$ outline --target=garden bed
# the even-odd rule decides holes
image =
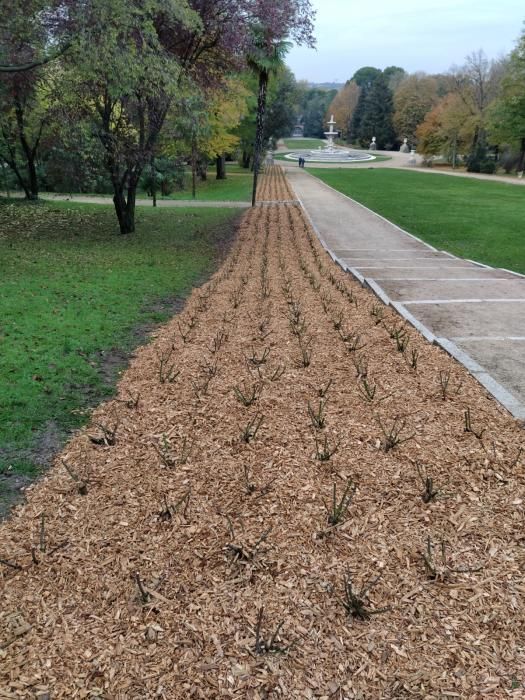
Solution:
[[[118,396],[95,410],[90,426],[76,435],[46,477],[28,491],[28,502],[0,527],[3,588],[0,616],[0,684],[6,697],[99,698],[499,698],[524,696],[524,495],[524,431],[461,366],[426,341],[333,264],[323,251],[298,205],[266,204],[246,213],[231,254],[213,278],[192,295],[184,311],[156,333],[155,341],[139,350],[120,383]],[[294,199],[277,165],[262,184],[262,199]]]

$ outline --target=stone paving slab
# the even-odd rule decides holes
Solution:
[[[497,336],[498,337],[525,336],[525,301],[516,303],[512,302],[501,303],[497,302],[454,303],[404,304],[410,312],[424,324],[437,336],[450,338],[454,337],[469,338]]]
[[[431,266],[410,266],[388,265],[369,267],[354,266],[350,259],[342,258],[350,267],[356,267],[363,275],[372,277],[378,281],[393,281],[402,282],[407,280],[418,281],[442,281],[447,287],[456,281],[463,281],[468,279],[486,281],[488,276],[485,270],[474,266],[456,267],[443,264]],[[505,274],[500,272],[496,277],[499,279],[504,278]],[[512,279],[510,273],[507,279]]]
[[[340,263],[386,302],[390,303],[430,340],[438,343],[466,366],[493,395],[517,417],[525,419],[525,278],[500,269],[495,269],[458,258],[432,247],[302,170],[287,167],[290,182],[324,244]]]
[[[507,338],[500,340],[479,338],[475,340],[460,339],[460,344],[471,357],[484,366],[487,371],[493,375],[497,374],[500,382],[508,388],[515,396],[525,396],[525,336],[518,340],[511,340]],[[504,346],[504,352],[501,351]]]
[[[425,299],[441,299],[445,293],[448,299],[461,299],[472,298],[473,293],[478,293],[480,280],[486,281],[483,287],[483,295],[484,299],[519,298],[525,298],[525,286],[522,281],[511,276],[494,278],[487,280],[485,276],[463,280],[459,279],[447,280],[439,279],[423,280],[419,279],[405,280],[390,280],[386,279],[380,280],[380,284],[392,300],[401,301],[415,300],[419,296]]]

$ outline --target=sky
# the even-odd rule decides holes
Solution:
[[[496,58],[512,50],[522,30],[525,17],[525,0],[372,0],[310,0],[317,11],[316,28],[317,50],[294,47],[286,58],[297,79],[313,82],[346,82],[360,66],[370,65],[383,69],[390,65],[402,66],[407,72],[423,71],[431,73],[445,72],[453,65],[461,65],[468,54],[482,48],[489,58]]]

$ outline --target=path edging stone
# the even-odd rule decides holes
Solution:
[[[434,334],[423,324],[410,313],[402,303],[398,302],[392,302],[392,307],[408,322],[425,337],[426,340],[432,344],[435,344],[436,338]]]
[[[393,305],[391,299],[377,282],[372,278],[364,278],[365,287],[366,286],[372,290],[381,300],[387,306]]]
[[[516,418],[521,420],[525,420],[525,407],[506,389],[491,376],[489,372],[448,338],[436,338],[436,344],[444,350],[452,357],[466,367],[473,377],[501,404]]]

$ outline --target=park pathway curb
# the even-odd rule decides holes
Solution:
[[[516,377],[502,382],[498,366],[513,360],[504,354],[509,351],[525,354],[525,332],[498,336],[488,320],[481,315],[473,320],[462,317],[468,332],[459,339],[440,330],[453,327],[454,310],[469,307],[486,315],[486,308],[494,307],[493,314],[498,315],[499,307],[517,306],[514,315],[525,310],[525,277],[520,274],[461,259],[444,251],[440,251],[306,172],[287,167],[290,182],[300,204],[322,245],[335,263],[369,289],[385,304],[392,307],[430,342],[440,347],[468,370],[489,393],[517,419],[525,421],[525,375],[520,367],[515,368]],[[440,282],[438,298],[413,301],[392,299],[392,291],[402,298],[403,284],[423,288],[431,282]],[[476,288],[490,291],[491,285],[504,290],[503,298],[454,298],[454,282],[459,288],[467,283]],[[391,252],[392,244],[400,246],[393,255],[409,255],[408,261],[417,263],[409,267],[395,266],[396,259],[388,258],[383,251]],[[491,342],[497,346],[488,368],[477,360]],[[365,249],[358,246],[364,240],[370,241],[370,245],[385,243],[383,248],[377,245],[369,258],[357,258]],[[468,346],[483,343],[476,359],[468,350]],[[511,314],[503,319],[509,328],[519,321]],[[397,267],[400,278],[388,278],[388,274]],[[518,298],[506,298],[505,284]],[[442,270],[443,279],[427,277]],[[476,335],[469,331],[469,326],[479,329]],[[368,273],[370,269],[379,271],[372,276]],[[523,391],[516,391],[516,387],[522,383]],[[329,199],[328,207],[320,198]],[[422,275],[411,279],[410,273]],[[372,234],[373,229],[378,229],[375,238]]]

